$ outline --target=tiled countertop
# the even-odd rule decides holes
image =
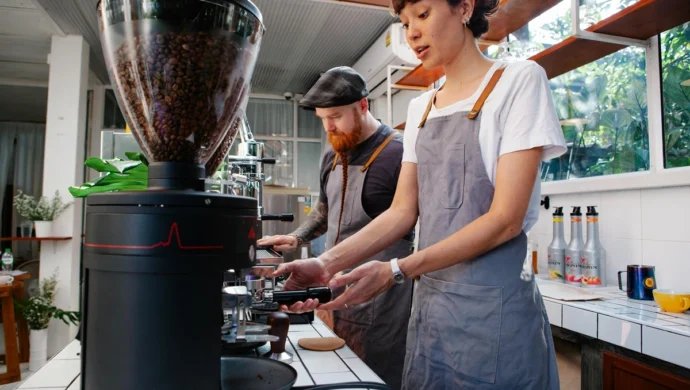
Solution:
[[[625,292],[619,291],[617,287],[592,290],[604,298],[588,301],[567,301],[543,297],[551,325],[561,327],[594,338],[685,367],[690,369],[690,312],[680,313],[663,312],[654,301],[633,300],[627,297]],[[554,283],[537,278],[538,284]]]
[[[333,332],[316,316],[313,324],[296,324],[290,326],[286,346],[286,350],[294,356],[293,366],[299,375],[293,389],[317,385],[351,382],[371,382],[384,383],[373,371],[346,346],[334,352],[317,352],[304,350],[298,344],[299,339],[309,337],[330,337],[334,336]],[[81,389],[79,378],[81,365],[80,355],[81,345],[79,341],[74,340],[58,354],[39,370],[24,381],[17,390],[77,390]]]

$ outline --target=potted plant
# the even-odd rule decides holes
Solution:
[[[14,198],[14,205],[22,217],[34,222],[37,237],[47,237],[51,236],[52,232],[51,224],[71,203],[64,204],[57,190],[52,200],[48,200],[46,197],[42,197],[37,201],[32,195],[25,194],[20,190]]]
[[[26,320],[30,331],[30,356],[29,367],[30,371],[36,371],[46,363],[47,359],[47,334],[50,320],[54,318],[62,321],[66,324],[72,324],[77,325],[81,318],[80,313],[73,311],[65,311],[54,306],[55,296],[57,289],[57,275],[55,272],[51,277],[42,280],[38,293],[34,296],[22,301],[16,301],[16,308]]]

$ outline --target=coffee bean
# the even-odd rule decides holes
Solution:
[[[144,150],[153,161],[179,161],[206,165],[208,176],[213,174],[231,147],[239,127],[239,121],[235,120],[237,109],[248,93],[248,87],[244,69],[235,69],[251,62],[256,53],[242,49],[232,36],[213,36],[203,32],[171,32],[137,36],[114,51],[115,67],[112,73],[123,88],[116,90],[125,107],[124,116]],[[227,96],[227,101],[219,100],[218,96]]]

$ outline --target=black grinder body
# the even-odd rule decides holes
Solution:
[[[193,191],[145,191],[137,193],[94,194],[87,197],[82,300],[82,390],[185,389],[220,389],[221,328],[222,324],[221,293],[224,271],[231,269],[241,270],[252,267],[256,260],[257,200],[249,198]]]

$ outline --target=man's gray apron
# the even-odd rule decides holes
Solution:
[[[400,389],[405,355],[408,324],[411,308],[413,282],[408,281],[401,285],[396,285],[369,302],[350,308],[334,312],[334,331],[387,385],[394,389]],[[361,198],[368,167],[379,154],[375,152],[365,166],[348,165],[348,180],[338,242],[343,241],[360,230],[372,221],[363,208]],[[328,198],[329,208],[327,242],[327,248],[333,248],[337,233],[340,210],[342,183],[342,166],[335,167],[334,161],[334,170],[330,173],[326,189]],[[412,242],[405,240],[399,240],[390,247],[358,264],[363,264],[373,259],[387,261],[393,258],[404,258],[412,253]],[[334,294],[338,295],[343,292],[337,290]],[[349,272],[356,266],[344,271]]]
[[[526,236],[523,231],[519,236],[476,258],[421,276],[415,291],[409,329],[403,381],[405,389],[559,389],[559,381],[552,336],[545,308],[534,279],[523,281],[520,277],[527,250]],[[435,93],[422,120],[416,145],[420,227],[419,251],[447,238],[489,211],[494,196],[494,188],[487,174],[480,150],[479,135],[482,105],[502,74],[503,69],[498,69],[471,111],[427,119]]]

